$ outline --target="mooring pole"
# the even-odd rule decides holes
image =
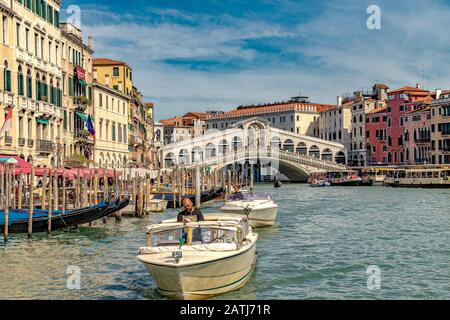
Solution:
[[[201,208],[201,193],[200,174],[200,166],[198,165],[196,165],[195,170],[195,205],[197,209]]]

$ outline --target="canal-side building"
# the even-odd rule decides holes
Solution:
[[[434,164],[450,164],[450,90],[437,90],[436,99],[430,103],[431,111],[431,162]]]
[[[407,112],[403,115],[404,133],[405,159],[404,163],[408,165],[429,164],[431,163],[431,109],[429,103],[418,103],[413,110]]]
[[[430,94],[429,90],[421,89],[418,84],[416,87],[411,87],[407,86],[388,92],[387,112],[387,159],[386,163],[393,165],[405,163],[405,147],[403,141],[404,128],[403,117],[402,117],[406,112],[411,111],[415,102],[426,100],[430,98]]]
[[[386,106],[388,86],[382,83],[378,83],[368,90],[358,90],[353,93],[353,102],[351,108],[351,142],[349,150],[349,157],[348,164],[355,166],[365,166],[368,162],[368,152],[365,123],[366,117],[366,113]]]
[[[309,97],[301,96],[291,98],[288,102],[278,102],[266,104],[241,106],[236,109],[227,112],[217,111],[213,111],[207,112],[206,121],[206,129],[215,129],[224,130],[236,123],[256,116],[269,121],[272,127],[277,128],[291,132],[317,137],[319,136],[318,118],[321,112],[335,106],[327,104],[311,103]]]
[[[93,58],[92,39],[90,36],[88,44],[83,43],[81,30],[75,26],[69,23],[61,23],[61,57],[63,72],[62,86],[63,90],[63,135],[58,142],[61,146],[61,151],[66,165],[76,165],[83,157],[87,160],[95,160],[94,153],[94,139],[85,128],[85,121],[88,115],[92,116],[94,112],[93,101],[93,67],[92,62]]]
[[[57,138],[61,138],[63,117],[62,95],[61,91],[62,85],[61,46],[59,17],[60,5],[60,0],[36,1],[9,1],[1,0],[0,5],[1,20],[0,27],[0,35],[1,39],[0,48],[2,75],[0,79],[0,108],[4,111],[0,112],[0,122],[3,123],[8,112],[12,109],[12,126],[0,140],[0,152],[13,155],[18,155],[28,161],[33,160],[34,164],[38,166],[56,165],[62,163],[62,156],[57,144]]]
[[[102,167],[119,168],[127,167],[129,154],[128,147],[128,106],[130,97],[116,90],[98,83],[94,82],[93,87],[93,93],[94,111],[93,115],[94,119],[96,135],[95,136],[95,145],[93,159],[95,164]]]
[[[160,122],[163,126],[163,140],[165,144],[175,143],[188,140],[199,136],[203,134],[206,128],[205,121],[207,117],[207,113],[201,112],[189,112],[184,115],[180,117],[174,117],[167,119],[161,120]]]
[[[368,165],[376,165],[383,164],[387,162],[387,154],[388,150],[387,141],[387,107],[383,107],[366,112],[365,118],[366,138],[366,148],[367,152],[366,156]]]
[[[347,150],[350,150],[351,146],[351,108],[353,104],[353,100],[349,100],[343,103],[342,97],[337,97],[337,105],[319,113],[318,122],[319,138],[340,143],[344,145]]]

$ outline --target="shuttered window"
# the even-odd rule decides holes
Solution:
[[[69,96],[72,96],[70,97],[74,96],[73,89],[74,89],[73,86],[73,78],[71,77],[69,77]]]
[[[31,99],[32,97],[32,79],[31,77],[27,77],[27,97]]]
[[[25,95],[24,94],[24,81],[23,81],[24,79],[23,74],[19,73],[18,76],[18,94],[21,96]]]
[[[10,92],[11,92],[11,71],[9,70],[5,70],[4,73],[4,90]]]

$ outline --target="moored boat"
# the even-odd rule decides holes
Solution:
[[[258,236],[251,229],[246,216],[205,215],[205,221],[191,222],[185,224],[177,222],[174,218],[147,227],[147,245],[139,249],[137,259],[143,263],[155,280],[158,290],[162,295],[175,299],[187,299],[191,300],[204,299],[241,288],[249,279],[256,263],[256,243]]]
[[[329,187],[331,185],[328,181],[324,180],[318,180],[316,179],[314,180],[310,183],[311,188],[312,187]]]
[[[63,212],[59,210],[52,211],[51,222],[51,229],[55,231],[85,224],[112,214],[119,210],[123,209],[129,202],[129,198],[128,196],[121,200],[117,198],[110,201],[103,201],[97,205]],[[8,215],[8,231],[11,233],[25,233],[28,229],[28,210],[21,209],[17,210],[9,210]],[[44,232],[48,230],[49,213],[47,210],[33,209],[32,226],[32,232]],[[5,210],[0,210],[0,232],[3,232],[5,221]]]
[[[426,188],[450,188],[450,167],[431,167],[427,168],[413,167],[411,168],[405,168],[393,170],[387,174],[384,183],[386,186],[397,187]]]
[[[356,186],[360,185],[362,180],[361,177],[360,177],[356,175],[350,174],[348,175],[340,175],[332,177],[330,177],[326,180],[330,183],[331,186]]]
[[[278,206],[272,199],[271,195],[267,193],[250,193],[246,194],[239,194],[239,197],[234,194],[227,197],[225,204],[219,209],[226,214],[230,214],[247,215],[251,225],[256,228],[261,227],[272,226],[275,222],[277,214]]]
[[[148,207],[147,210],[151,212],[164,212],[166,209],[168,204],[168,200],[160,199],[150,199],[148,203]]]

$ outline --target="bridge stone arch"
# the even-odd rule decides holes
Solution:
[[[294,152],[295,148],[294,142],[290,139],[286,139],[283,144],[283,150],[289,151],[290,152]]]
[[[207,144],[205,148],[205,159],[208,159],[216,156],[217,154],[217,152],[215,144],[210,142],[210,143]]]
[[[322,150],[321,154],[321,158],[322,160],[333,161],[333,154],[331,149],[327,148],[326,148]]]
[[[186,149],[181,149],[178,154],[178,163],[181,165],[185,164],[189,164],[190,162],[189,151]]]
[[[200,165],[216,165],[229,162],[250,161],[254,164],[269,165],[254,161],[254,156],[261,157],[261,151],[277,152],[284,157],[289,157],[289,159],[280,160],[280,167],[292,177],[304,177],[306,172],[312,173],[316,170],[337,170],[344,167],[340,166],[335,162],[346,163],[347,151],[342,144],[284,130],[270,127],[270,122],[260,118],[252,118],[234,124],[227,129],[222,131],[215,129],[206,130],[205,134],[192,139],[164,145],[159,150],[159,159],[164,168],[171,169],[174,165],[189,166],[194,166],[195,154],[202,155]],[[268,159],[266,156],[267,162],[277,161],[277,157]],[[245,157],[239,154],[242,152],[247,153]]]
[[[315,145],[310,146],[309,151],[309,156],[313,157],[314,158],[320,158],[320,150],[318,146],[314,144]]]
[[[303,142],[298,142],[296,148],[296,152],[303,155],[307,155],[308,153],[308,149],[305,143]]]

